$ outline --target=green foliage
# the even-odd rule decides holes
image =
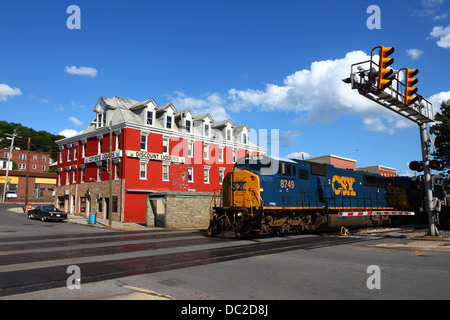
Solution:
[[[21,148],[23,150],[27,150],[27,141],[30,136],[31,142],[30,151],[49,152],[52,159],[56,161],[57,157],[58,147],[55,141],[65,138],[64,136],[60,135],[55,135],[50,133],[46,131],[35,131],[34,129],[22,126],[21,124],[15,123],[10,123],[6,121],[0,121],[0,137],[6,137],[6,134],[12,134],[15,128],[16,130],[17,128],[18,134],[21,138],[16,138],[14,145]],[[2,141],[0,141],[0,148],[9,148],[11,141],[5,139]]]
[[[446,102],[442,102],[440,112],[436,113],[435,119],[435,123],[430,129],[430,133],[437,135],[435,141],[436,152],[431,155],[436,159],[443,162],[446,166],[444,173],[447,179],[450,178],[450,113],[450,99]]]

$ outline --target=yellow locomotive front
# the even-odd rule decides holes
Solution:
[[[252,231],[259,231],[261,223],[262,207],[260,193],[260,180],[258,175],[245,170],[231,171],[226,175],[223,181],[219,204],[214,206],[208,230],[208,235],[218,235],[226,237],[240,238],[245,236]]]

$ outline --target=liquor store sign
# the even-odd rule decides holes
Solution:
[[[125,152],[126,156],[136,158],[152,160],[163,161],[173,162],[180,163],[184,163],[185,159],[184,157],[177,156],[165,154],[152,153],[148,152],[140,151],[126,150]]]
[[[106,160],[109,158],[110,154],[111,153],[105,153],[97,155],[87,157],[83,160],[85,164],[94,162]],[[118,158],[122,157],[122,150],[117,150],[113,152],[112,153],[112,158]]]

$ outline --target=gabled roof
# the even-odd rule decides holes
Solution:
[[[235,127],[234,123],[229,119],[225,119],[227,120],[217,121],[219,122],[215,122],[210,126],[213,128],[219,128],[227,126],[228,123],[231,124],[232,127]]]
[[[170,104],[167,104],[156,109],[157,114],[158,113],[162,112],[166,112],[167,110],[171,108],[173,110],[174,114],[177,113],[177,109],[174,107],[172,103],[168,103]]]
[[[207,118],[209,118],[211,123],[214,122],[213,118],[211,117],[209,113],[207,113],[202,115],[196,116],[194,116],[193,119],[198,121],[202,121]]]

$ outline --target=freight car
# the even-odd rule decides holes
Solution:
[[[390,223],[392,214],[413,214],[409,212],[397,212],[392,203],[392,199],[400,200],[400,186],[394,186],[397,194],[394,198],[387,191],[387,179],[379,175],[370,173],[337,168],[331,165],[299,160],[295,160],[258,155],[239,159],[233,171],[225,176],[220,194],[215,199],[208,231],[209,235],[241,238],[247,236],[289,233],[299,233],[305,231],[338,228],[342,226],[351,227],[384,225]]]

